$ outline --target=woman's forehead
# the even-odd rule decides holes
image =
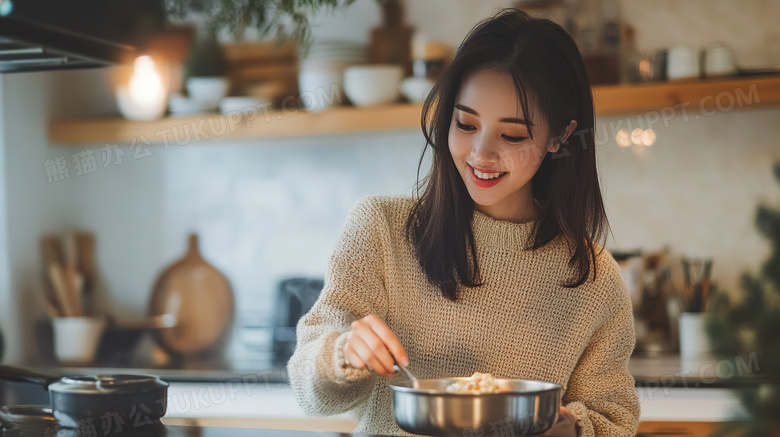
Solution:
[[[519,96],[512,77],[507,73],[494,70],[481,70],[466,77],[461,86],[455,103],[466,106],[476,111],[480,118],[491,118],[500,119],[510,117],[514,118],[529,119],[524,113]],[[528,98],[528,108],[531,118],[535,116],[532,99]]]

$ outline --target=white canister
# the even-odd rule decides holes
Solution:
[[[303,61],[298,75],[299,97],[299,103],[306,111],[313,112],[323,111],[330,107],[343,103],[343,72],[351,64],[344,62],[323,62]]]
[[[703,65],[704,75],[708,77],[736,75],[737,70],[731,49],[723,44],[714,44],[705,48],[703,54]]]
[[[56,358],[60,363],[82,365],[91,364],[94,360],[97,349],[106,325],[105,319],[98,317],[61,317],[53,319],[54,349]]]
[[[667,79],[671,80],[699,78],[700,73],[700,65],[698,52],[695,48],[688,46],[682,45],[669,48],[667,54]]]
[[[690,359],[699,358],[705,358],[711,356],[712,352],[711,342],[707,333],[705,325],[708,316],[707,313],[701,313],[683,312],[680,316],[679,323],[680,357]]]

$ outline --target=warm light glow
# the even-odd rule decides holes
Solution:
[[[631,145],[631,140],[630,135],[627,130],[623,129],[622,129],[617,132],[616,136],[616,140],[619,146],[623,147],[627,147]]]
[[[639,71],[642,78],[646,80],[652,79],[652,67],[649,60],[644,58],[639,61]]]
[[[645,130],[644,130],[641,137],[642,141],[643,146],[652,146],[656,140],[656,136],[655,132],[651,129],[647,129]]]
[[[129,96],[133,103],[145,107],[158,105],[161,99],[165,98],[165,94],[162,79],[157,71],[154,60],[149,56],[140,56],[135,60],[133,73],[128,86],[128,90]]]
[[[642,145],[642,137],[644,130],[637,128],[631,132],[631,142],[636,145]]]

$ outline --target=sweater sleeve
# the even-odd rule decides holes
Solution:
[[[627,437],[636,435],[639,420],[640,410],[634,379],[628,370],[628,360],[634,349],[636,339],[634,330],[632,306],[625,284],[620,276],[617,265],[610,255],[604,273],[608,276],[605,285],[618,293],[607,293],[614,297],[606,306],[612,309],[594,334],[575,368],[563,397],[563,404],[574,413],[578,435],[582,437]]]
[[[310,415],[329,415],[338,414],[351,410],[358,404],[367,402],[376,378],[381,377],[370,370],[353,368],[346,362],[343,352],[351,322],[372,313],[384,319],[387,313],[387,301],[384,283],[383,254],[387,245],[387,222],[375,197],[364,196],[352,207],[333,251],[329,258],[322,292],[310,311],[302,317],[297,326],[297,344],[296,349],[287,366],[290,382],[297,400],[304,411]]]

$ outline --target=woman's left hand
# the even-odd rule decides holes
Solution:
[[[576,419],[572,411],[561,405],[559,412],[559,416],[557,422],[547,431],[540,436],[544,437],[577,437],[576,425]]]

